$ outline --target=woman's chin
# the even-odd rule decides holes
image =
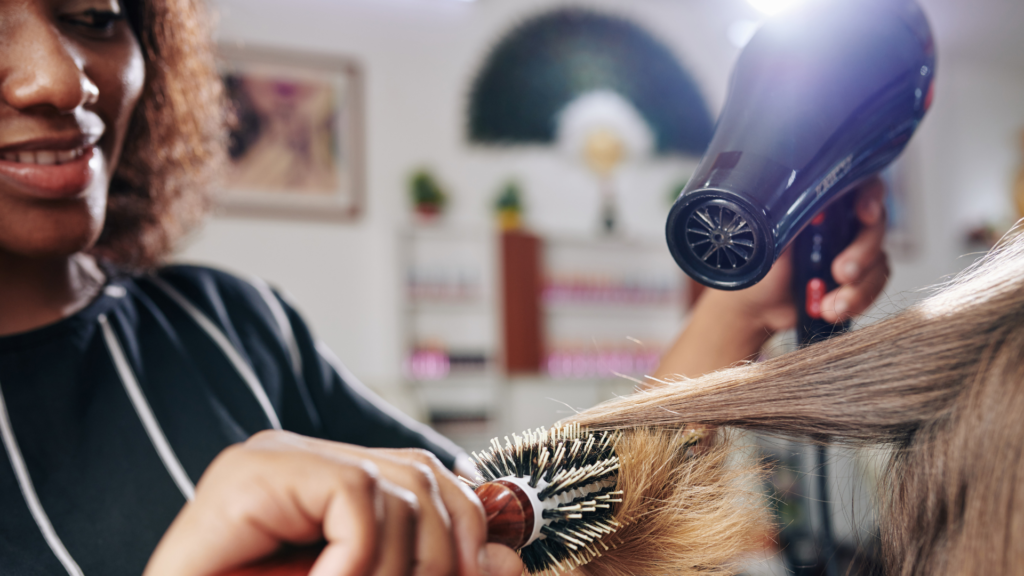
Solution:
[[[0,252],[31,258],[44,258],[65,257],[90,249],[97,242],[104,225],[107,195],[105,179],[100,178],[85,193],[72,198],[58,199],[26,199],[0,191]]]
[[[102,215],[98,219],[88,207],[70,206],[62,210],[47,210],[47,218],[36,218],[28,217],[12,222],[0,216],[0,252],[32,259],[49,259],[66,257],[88,250],[94,246],[99,237],[103,227]]]

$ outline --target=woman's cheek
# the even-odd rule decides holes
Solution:
[[[146,70],[142,51],[133,35],[128,31],[129,40],[121,48],[116,56],[112,54],[107,62],[116,62],[120,64],[114,69],[108,68],[106,72],[110,82],[108,89],[110,93],[104,98],[104,87],[100,85],[100,104],[111,132],[110,148],[106,150],[108,158],[108,170],[111,174],[115,171],[121,152],[125,136],[145,85]]]
[[[129,117],[140,97],[145,81],[145,64],[139,44],[133,41],[133,45],[131,49],[127,64],[121,76],[123,89],[123,107],[127,108]]]

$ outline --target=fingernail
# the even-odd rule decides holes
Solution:
[[[847,262],[843,267],[843,271],[845,276],[851,281],[857,277],[859,272],[859,265],[855,262]]]
[[[478,565],[479,571],[482,576],[489,576],[490,572],[489,563],[489,557],[486,548],[481,548],[481,549],[478,555]]]

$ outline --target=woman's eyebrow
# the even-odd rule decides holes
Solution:
[[[68,11],[85,11],[89,10],[122,13],[126,9],[122,0],[67,0],[61,3],[62,9]]]

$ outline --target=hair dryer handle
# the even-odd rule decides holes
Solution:
[[[857,194],[854,189],[838,198],[817,215],[795,239],[793,250],[793,294],[798,313],[797,337],[799,346],[805,346],[846,330],[849,325],[848,321],[835,324],[822,320],[822,301],[825,295],[838,287],[831,271],[833,261],[854,239],[859,229],[855,208]]]

